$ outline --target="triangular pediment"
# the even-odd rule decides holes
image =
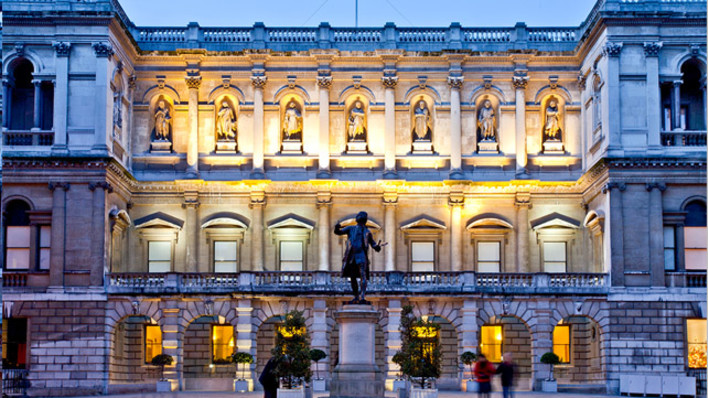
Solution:
[[[402,230],[421,229],[436,229],[443,230],[448,229],[442,221],[435,219],[426,215],[423,215],[407,221],[403,222],[400,227]]]
[[[162,227],[178,229],[182,229],[185,222],[175,217],[161,212],[158,212],[135,220],[134,224],[136,228],[147,228]]]
[[[555,212],[550,214],[536,219],[530,222],[532,228],[535,230],[547,228],[568,228],[577,229],[580,225],[580,221],[574,219],[570,217]]]
[[[303,217],[291,213],[272,220],[268,223],[268,229],[285,228],[305,228],[309,230],[314,230],[315,223]]]

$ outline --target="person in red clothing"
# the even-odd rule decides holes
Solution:
[[[476,380],[478,384],[478,391],[481,398],[488,398],[490,394],[491,390],[491,381],[492,375],[494,375],[496,371],[492,363],[489,362],[483,354],[480,354],[477,359],[474,369],[474,375]]]

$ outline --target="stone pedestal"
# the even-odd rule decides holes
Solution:
[[[561,141],[547,141],[543,143],[543,153],[546,154],[565,154],[563,144]]]
[[[368,154],[368,146],[366,142],[364,141],[352,141],[347,143],[347,148],[346,153],[349,154],[359,154],[363,155]]]
[[[385,386],[383,374],[375,363],[375,326],[379,317],[378,312],[373,310],[372,305],[345,305],[341,311],[335,312],[335,318],[339,325],[339,364],[334,370],[330,388],[330,398],[383,398]]]
[[[491,141],[480,141],[478,144],[478,153],[483,154],[498,154],[499,152],[498,147],[498,143],[490,140]]]
[[[171,153],[172,145],[171,141],[161,140],[159,141],[155,141],[151,142],[151,147],[150,152],[153,153]]]
[[[412,153],[415,154],[433,154],[433,146],[431,141],[427,140],[421,140],[419,141],[414,141],[412,144]]]
[[[281,147],[281,153],[286,154],[302,154],[302,148],[303,150],[302,142],[298,140],[290,141],[292,140],[283,140]]]
[[[226,153],[233,154],[237,152],[237,143],[233,141],[217,141],[216,144],[216,153]]]

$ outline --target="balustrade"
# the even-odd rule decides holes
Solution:
[[[665,131],[661,133],[661,142],[663,146],[693,147],[706,147],[706,131]]]
[[[665,280],[667,287],[678,287],[701,288],[706,288],[708,279],[705,272],[667,272]]]
[[[28,131],[24,130],[20,131],[11,130],[7,130],[3,132],[3,145],[10,146],[49,146],[53,145],[54,139],[54,131]]]

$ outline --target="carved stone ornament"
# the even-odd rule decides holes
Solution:
[[[71,42],[53,42],[52,45],[58,57],[65,57],[69,56],[71,46]]]
[[[663,44],[663,42],[644,42],[644,48],[645,56],[648,57],[658,57],[660,49],[662,48]]]
[[[130,89],[135,89],[137,82],[137,75],[133,74],[131,74],[128,78],[128,85]]]
[[[294,75],[289,75],[291,76],[287,76],[288,84],[288,88],[290,89],[294,89],[296,86],[296,81],[297,77]]]
[[[333,80],[332,76],[317,76],[317,85],[322,88],[327,89],[331,88],[331,87]]]
[[[694,44],[690,46],[690,52],[692,57],[698,57],[700,54],[700,46]]]
[[[383,86],[386,88],[390,88],[391,89],[395,88],[398,82],[398,76],[385,76],[381,78]]]
[[[251,76],[251,82],[254,88],[258,88],[262,89],[265,87],[267,80],[267,76],[259,75],[253,75],[255,76]]]
[[[225,75],[223,76],[222,77],[222,88],[224,89],[228,89],[230,88],[231,80],[231,76]]]
[[[492,87],[492,81],[493,77],[491,76],[483,76],[484,88],[486,90],[490,90]]]
[[[25,44],[21,42],[17,43],[16,43],[14,47],[16,53],[21,56],[24,55],[25,49]]]
[[[114,52],[110,43],[106,42],[96,42],[98,43],[93,43],[92,46],[94,50],[97,57],[108,57],[113,56]]]
[[[453,89],[461,89],[464,81],[464,77],[462,76],[448,76],[447,81],[448,85]]]
[[[604,46],[602,50],[602,54],[606,56],[615,57],[619,56],[621,52],[622,46],[623,48],[623,43],[619,42],[607,42]]]
[[[579,88],[583,91],[586,87],[587,76],[583,75],[585,74],[580,73],[577,78]]]
[[[527,86],[529,81],[529,77],[527,76],[513,76],[512,78],[512,82],[515,89],[526,89]]]
[[[185,81],[188,88],[191,89],[197,89],[201,86],[202,77],[198,75],[192,75],[194,76],[189,76],[185,77]]]
[[[558,87],[558,76],[554,76],[549,76],[549,87],[553,90],[557,89]]]
[[[159,89],[164,89],[166,83],[165,76],[157,76],[157,85]]]
[[[427,83],[428,77],[426,76],[420,75],[422,76],[418,76],[419,88],[420,89],[422,90],[426,88],[427,87]]]

